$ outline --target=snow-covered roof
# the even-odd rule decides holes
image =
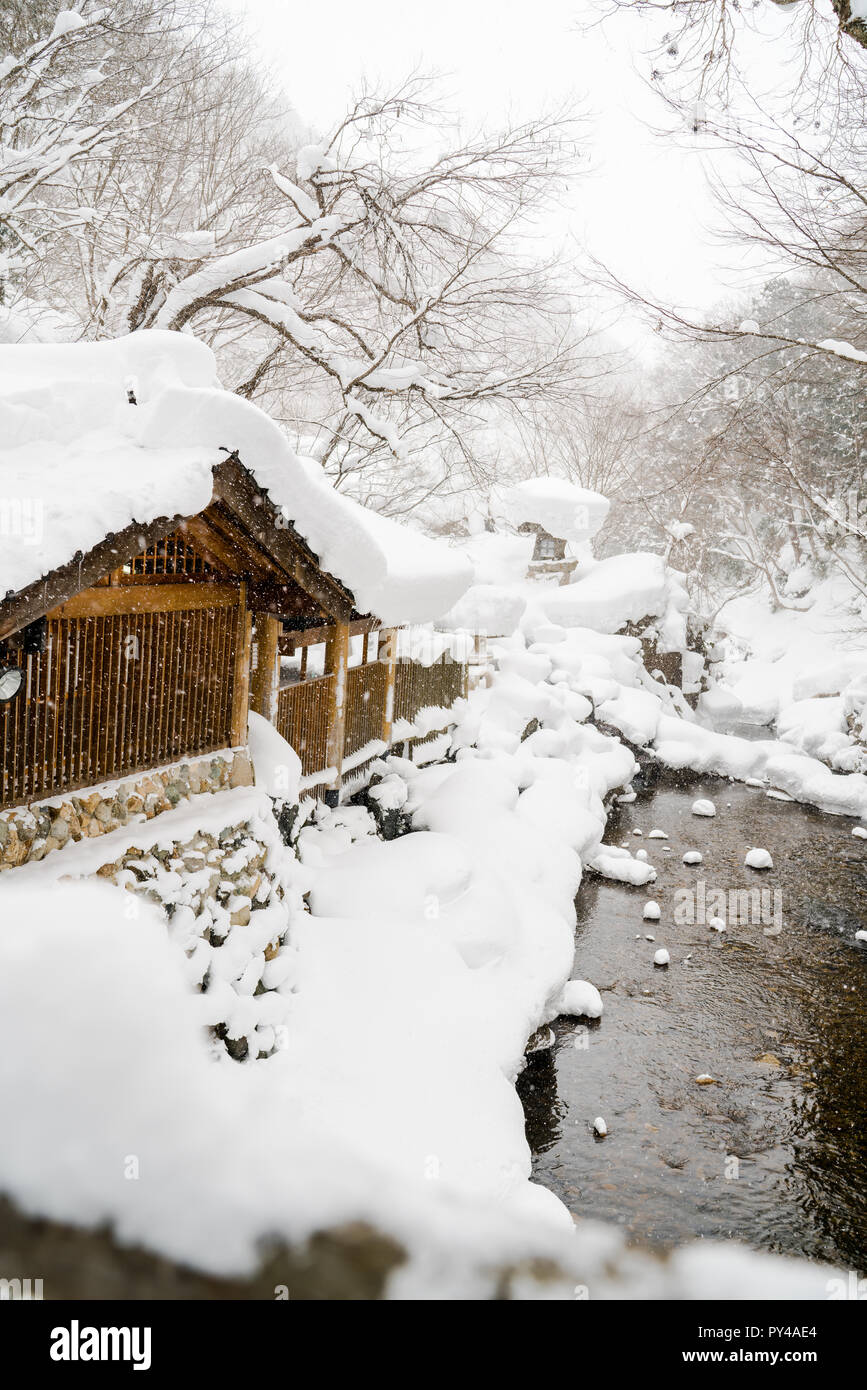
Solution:
[[[552,477],[536,477],[497,491],[493,508],[498,511],[516,528],[525,524],[540,526],[552,536],[577,545],[590,539],[599,531],[609,511],[610,503],[602,494],[576,485],[566,480]]]
[[[0,596],[18,592],[131,524],[200,513],[212,500],[214,467],[233,451],[318,557],[319,564],[352,594],[357,608],[391,624],[429,621],[452,607],[473,579],[468,560],[442,543],[366,509],[333,489],[317,464],[297,457],[277,424],[255,406],[221,389],[211,349],[188,335],[145,330],[119,340],[97,343],[0,345]]]

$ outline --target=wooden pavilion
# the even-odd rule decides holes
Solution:
[[[398,661],[393,633],[374,615],[358,611],[353,595],[339,577],[325,571],[306,541],[234,452],[214,468],[211,502],[195,515],[165,517],[144,525],[135,522],[0,601],[0,698],[0,809],[15,807],[246,743],[248,708],[268,718],[300,755],[303,773],[322,792],[338,793],[344,766],[389,744],[395,719],[412,720],[423,706],[449,707],[466,689],[466,668],[445,659],[429,667]],[[307,656],[318,646],[323,657],[315,668]]]

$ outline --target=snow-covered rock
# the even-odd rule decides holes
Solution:
[[[604,1007],[601,996],[597,988],[587,981],[581,980],[570,980],[564,987],[557,1004],[557,1012],[562,1015],[591,1018],[593,1019],[601,1017]]]
[[[716,809],[714,804],[711,800],[705,799],[698,799],[692,803],[691,811],[693,815],[700,817],[714,817],[716,814]]]
[[[773,868],[773,860],[771,855],[767,849],[759,847],[754,847],[749,850],[744,861],[745,866],[760,870],[769,869]]]
[[[633,857],[628,851],[615,846],[605,845],[588,861],[588,867],[608,879],[640,886],[655,880],[656,874],[648,862]]]

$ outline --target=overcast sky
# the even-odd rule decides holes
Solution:
[[[403,0],[337,0],[301,6],[280,0],[230,0],[245,16],[267,59],[284,80],[287,94],[304,120],[325,130],[344,110],[350,93],[362,75],[396,82],[415,68],[443,72],[453,108],[463,113],[468,124],[528,116],[571,95],[580,97],[593,117],[589,145],[595,172],[576,182],[569,207],[568,229],[623,276],[674,303],[704,308],[733,282],[705,228],[712,218],[705,183],[706,157],[697,146],[655,139],[645,123],[661,120],[661,108],[635,70],[648,71],[649,31],[635,14],[619,16],[589,30],[585,21],[600,14],[590,0],[440,0],[430,5],[412,5]]]

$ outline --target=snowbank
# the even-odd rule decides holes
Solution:
[[[658,644],[659,651],[680,651],[686,647],[685,615],[688,605],[688,597],[675,571],[669,569],[662,557],[655,554],[638,552],[613,556],[604,560],[586,563],[576,574],[571,584],[551,590],[540,601],[550,621],[568,627],[587,627],[603,633],[615,633],[627,624],[657,618]]]
[[[593,715],[673,764],[804,784],[828,800],[858,800],[860,784],[773,740],[749,741],[708,729],[679,713],[672,695],[643,669],[639,639],[553,624],[530,602],[517,632],[495,643],[498,671],[462,705],[447,761],[422,767],[396,756],[379,761],[381,803],[409,817],[415,833],[384,844],[364,807],[320,808],[298,838],[300,861],[278,844],[297,896],[306,891],[312,911],[291,920],[292,972],[278,1050],[266,1062],[215,1064],[202,1030],[214,1018],[211,994],[193,994],[181,942],[147,912],[121,920],[125,895],[104,885],[52,887],[50,874],[93,872],[112,836],[12,872],[0,886],[0,1009],[18,1046],[0,1062],[0,1099],[10,1138],[0,1154],[0,1187],[27,1210],[86,1225],[111,1222],[121,1237],[219,1274],[251,1270],[262,1235],[296,1241],[345,1221],[365,1219],[402,1242],[408,1258],[388,1283],[391,1296],[487,1297],[497,1288],[497,1263],[547,1256],[564,1272],[545,1292],[572,1299],[576,1283],[587,1283],[592,1297],[826,1297],[828,1271],[724,1246],[682,1250],[666,1262],[625,1249],[622,1233],[573,1221],[556,1197],[533,1183],[522,1110],[513,1086],[529,1037],[563,1010],[598,1015],[602,1001],[592,983],[573,980],[574,899],[585,865],[639,886],[654,880],[650,862],[604,842],[607,803],[639,770],[629,746],[589,722]],[[297,768],[279,736],[254,717],[250,734],[258,786],[225,793],[233,814],[262,805]],[[117,1156],[133,1153],[147,1166],[148,1183],[127,1182]],[[170,843],[177,813],[168,812],[158,828]],[[155,841],[153,825],[116,833]],[[527,1278],[516,1296],[539,1296],[539,1286]]]

